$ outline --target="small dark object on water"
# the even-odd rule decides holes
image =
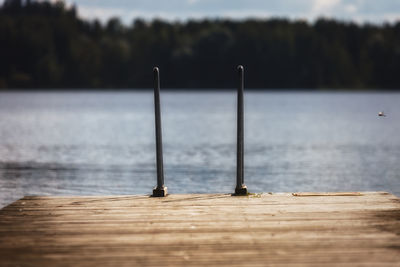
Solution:
[[[386,117],[386,116],[383,111],[382,111],[378,113],[378,116],[382,117]]]

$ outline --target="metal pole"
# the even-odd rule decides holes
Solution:
[[[237,68],[238,74],[237,102],[237,166],[235,195],[247,195],[248,193],[247,188],[244,183],[244,113],[243,102],[244,80],[244,68],[240,64]]]
[[[154,80],[154,94],[155,116],[155,126],[156,148],[156,153],[157,175],[157,186],[153,190],[153,197],[165,197],[167,194],[167,187],[164,186],[163,158],[162,145],[162,135],[161,122],[160,99],[160,88],[159,69],[155,66],[153,70]]]

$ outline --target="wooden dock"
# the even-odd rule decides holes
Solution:
[[[339,193],[325,194],[315,193],[283,194],[258,194],[241,197],[235,197],[225,194],[189,195],[171,195],[165,198],[154,198],[146,196],[68,197],[25,197],[0,210],[0,266],[195,266],[199,265],[216,266],[336,266],[400,266],[400,199],[383,191],[357,194],[343,194]]]

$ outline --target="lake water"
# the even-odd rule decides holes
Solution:
[[[123,194],[150,194],[156,182],[153,97],[152,91],[126,92],[0,93],[0,208],[25,195],[100,195]],[[400,195],[400,93],[385,93],[245,92],[245,182],[251,192],[340,191],[387,191]],[[232,193],[235,185],[236,143],[236,92],[162,92],[161,96],[163,129],[165,181],[170,193]],[[385,111],[387,117],[378,117],[378,111]]]

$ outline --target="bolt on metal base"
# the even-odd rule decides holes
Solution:
[[[235,188],[235,192],[234,196],[243,196],[248,195],[248,190],[246,185],[243,185],[240,187]]]
[[[168,193],[167,188],[168,187],[163,186],[165,187],[159,188],[155,187],[153,190],[153,194],[152,197],[166,197]]]

